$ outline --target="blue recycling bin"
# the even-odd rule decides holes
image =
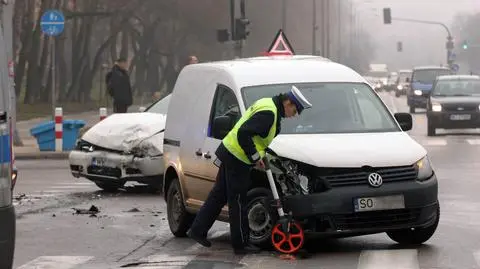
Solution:
[[[55,151],[55,125],[54,121],[47,121],[49,122],[42,123],[30,129],[31,135],[35,137],[37,141],[40,151]],[[63,146],[62,144],[63,151],[69,151],[73,149],[76,141],[78,137],[79,131],[84,125],[85,127],[86,122],[82,120],[64,120],[63,123]]]

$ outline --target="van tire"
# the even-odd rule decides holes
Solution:
[[[177,237],[185,237],[187,232],[192,224],[195,216],[187,212],[183,199],[181,187],[178,179],[174,178],[171,183],[167,192],[167,214],[169,227],[173,235]]]
[[[436,129],[434,125],[427,119],[427,136],[435,136],[436,134]]]
[[[387,235],[394,241],[400,244],[409,245],[418,245],[422,244],[427,241],[432,237],[436,230],[438,226],[440,217],[440,206],[437,207],[436,219],[434,223],[430,226],[422,228],[417,228],[413,230],[409,229],[394,231],[387,232]]]
[[[271,232],[273,227],[278,220],[278,216],[275,210],[271,205],[273,201],[273,196],[270,190],[262,187],[258,187],[250,190],[247,194],[247,215],[249,218],[250,235],[249,236],[250,243],[258,246],[264,249],[272,248],[271,237]],[[252,216],[256,216],[257,220],[252,219]]]

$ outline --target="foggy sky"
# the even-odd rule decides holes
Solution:
[[[480,12],[480,0],[353,0],[356,6],[363,26],[374,38],[376,46],[376,55],[374,62],[387,64],[391,67],[391,71],[401,68],[410,68],[415,65],[446,64],[446,53],[445,45],[447,34],[446,30],[440,26],[397,21],[393,20],[391,25],[383,25],[383,7],[390,7],[392,11],[392,17],[437,21],[444,22],[451,30],[454,17],[457,13],[469,13]],[[397,41],[403,41],[403,52],[397,52]],[[451,34],[455,39],[455,31]],[[461,49],[457,47],[456,50]]]

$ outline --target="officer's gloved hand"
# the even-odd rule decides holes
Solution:
[[[256,168],[259,169],[265,169],[265,164],[263,160],[261,159],[259,159],[256,163]]]

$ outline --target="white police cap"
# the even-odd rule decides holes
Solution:
[[[300,113],[305,109],[311,108],[313,106],[312,105],[305,97],[300,91],[299,89],[294,86],[292,86],[291,90],[288,94],[288,95],[290,98],[295,104],[296,105],[298,114],[302,114]]]

